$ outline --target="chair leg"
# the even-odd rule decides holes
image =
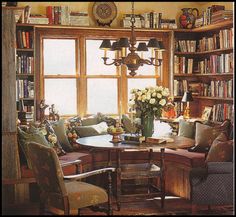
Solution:
[[[112,202],[112,183],[111,172],[108,172],[108,210],[107,215],[113,215]]]

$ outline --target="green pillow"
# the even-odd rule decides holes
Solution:
[[[34,142],[39,143],[48,147],[51,147],[51,145],[50,145],[41,131],[35,128],[33,129],[32,127],[29,132],[30,133],[25,132],[18,127],[18,131],[19,143],[22,150],[24,154],[27,161],[27,164],[30,169],[32,169],[31,163],[29,159],[28,152],[28,148],[27,143],[32,142]]]
[[[92,116],[85,118],[81,119],[82,126],[89,126],[94,125],[99,123],[98,117],[95,115],[96,116]]]
[[[64,120],[62,119],[58,120],[60,121],[52,122],[51,124],[53,128],[58,140],[59,140],[59,142],[63,149],[67,152],[72,152],[73,150],[73,149],[70,143],[66,134],[64,123]]]
[[[79,126],[75,128],[76,132],[79,136],[80,137],[84,137],[100,135],[107,134],[107,130],[108,126],[107,126],[106,122],[102,122],[100,123],[95,125],[85,126]]]
[[[179,127],[178,136],[183,136],[189,138],[194,139],[195,133],[195,126],[194,122],[192,122],[186,121],[181,119],[179,122]]]

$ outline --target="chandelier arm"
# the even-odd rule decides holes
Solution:
[[[107,63],[107,60],[110,59],[106,57],[102,57],[103,61],[104,61],[104,65],[111,65],[120,66],[122,64],[122,60],[120,59],[113,59],[113,62],[109,63]]]
[[[151,62],[154,67],[155,66],[160,66],[162,63],[162,59],[149,58],[151,59]],[[157,60],[158,62],[156,65],[154,62],[154,60]]]

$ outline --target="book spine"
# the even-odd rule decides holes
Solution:
[[[47,16],[49,20],[49,24],[53,24],[54,22],[54,17],[53,6],[47,6],[46,9],[46,16]]]

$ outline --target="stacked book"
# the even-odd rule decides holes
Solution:
[[[145,137],[140,135],[124,134],[122,136],[122,142],[120,143],[127,144],[135,144],[133,145],[138,144],[136,145],[140,144],[145,141]]]
[[[224,20],[233,19],[233,11],[231,10],[219,10],[221,11],[217,11],[212,14],[211,19],[211,23],[213,24],[224,21]]]
[[[28,23],[33,24],[49,24],[49,18],[44,15],[38,14],[31,14],[29,18]]]
[[[46,15],[49,20],[49,24],[54,24],[69,25],[70,21],[70,16],[69,7],[67,6],[47,6],[46,9]]]
[[[70,25],[75,26],[89,26],[89,17],[87,12],[70,12]]]
[[[21,124],[25,125],[29,124],[29,123],[34,121],[33,114],[33,112],[26,112],[22,111],[24,112],[18,112],[18,118],[21,122]]]

